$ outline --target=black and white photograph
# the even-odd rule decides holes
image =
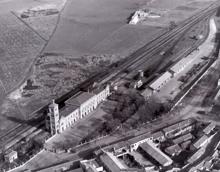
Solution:
[[[220,172],[220,0],[0,0],[0,172]]]

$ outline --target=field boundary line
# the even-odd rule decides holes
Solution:
[[[26,22],[23,20],[18,16],[17,15],[15,12],[11,11],[11,14],[14,16],[26,26],[30,29],[36,34],[43,40],[46,42],[48,41],[40,34],[34,29]]]

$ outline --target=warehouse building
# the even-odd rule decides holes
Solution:
[[[46,119],[46,128],[50,131],[52,135],[63,132],[64,130],[68,128],[80,119],[81,119],[88,115],[97,108],[98,105],[107,98],[110,94],[110,88],[108,84],[107,86],[106,86],[102,88],[97,88],[95,89],[91,92],[80,92],[69,99],[65,102],[65,106],[61,109],[59,109],[58,104],[56,104],[54,100],[53,103],[49,105],[48,113]]]
[[[185,66],[186,68],[188,64],[189,65],[194,59],[190,57],[191,58],[187,57],[189,58],[183,58],[171,67],[169,70],[173,75],[174,77],[176,75],[185,69]]]
[[[159,77],[155,80],[152,81],[149,85],[150,88],[154,91],[160,91],[161,88],[172,78],[172,74],[170,72],[166,72],[164,73]]]
[[[173,163],[172,159],[171,159],[158,148],[156,146],[152,141],[147,141],[149,142],[146,142],[140,145],[140,148],[141,152],[145,152],[147,156],[150,156],[151,157],[156,161],[162,166],[165,167],[171,165]]]

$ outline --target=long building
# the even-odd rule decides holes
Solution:
[[[172,66],[169,70],[173,75],[174,76],[176,75],[185,69],[194,59],[195,58],[190,57],[186,57],[184,58],[183,58]]]
[[[156,161],[162,166],[168,166],[172,164],[173,163],[172,159],[165,154],[158,148],[154,144],[153,142],[149,141],[147,142],[146,142],[140,145],[141,150],[144,151],[147,155],[151,157]]]
[[[192,119],[189,119],[182,121],[176,124],[170,126],[163,129],[163,131],[165,135],[165,137],[169,138],[173,138],[178,136],[182,134],[184,134],[193,130],[194,128],[195,122],[196,121]]]
[[[50,131],[52,135],[59,133],[61,133],[72,125],[77,121],[83,118],[88,115],[97,108],[98,105],[107,98],[110,94],[110,86],[108,85],[102,88],[98,88],[94,89],[92,92],[80,92],[69,99],[65,102],[65,106],[61,109],[59,109],[58,104],[56,104],[54,100],[53,103],[49,105],[49,108],[48,113],[46,119],[46,128]]]
[[[167,72],[164,73],[159,77],[155,80],[152,81],[149,86],[153,91],[160,91],[161,88],[171,79],[172,75],[171,73],[167,71]]]

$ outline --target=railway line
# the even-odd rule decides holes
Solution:
[[[164,35],[160,36],[159,39],[157,39],[152,42],[147,47],[147,45],[143,47],[140,52],[139,50],[134,53],[127,59],[126,63],[117,70],[110,75],[103,83],[104,83],[110,80],[111,81],[115,79],[117,76],[117,80],[118,80],[123,77],[125,77],[126,73],[128,73],[135,70],[136,72],[139,70],[136,70],[137,66],[141,66],[144,62],[146,64],[152,60],[154,55],[159,53],[163,46],[178,38],[179,36],[180,35],[197,23],[205,17],[210,16],[213,14],[213,10],[216,8],[212,8],[207,11],[206,10],[201,12],[197,17],[193,16],[190,20],[183,23],[178,26],[178,27]]]
[[[93,76],[80,84],[75,88],[66,94],[55,100],[62,107],[63,103],[68,99],[78,92],[82,90],[87,90],[96,82],[100,84],[113,83],[123,76],[127,75],[126,74],[125,70],[129,72],[134,71],[136,72],[136,68],[141,64],[150,62],[152,59],[154,54],[159,52],[162,47],[176,38],[195,24],[197,23],[205,17],[212,15],[217,8],[218,3],[212,5],[186,20],[174,29],[165,33],[164,35],[161,35],[148,43],[144,46],[133,53],[125,60],[116,64],[113,64],[106,70]],[[1,135],[0,144],[0,149],[8,149],[14,144],[22,139],[22,138],[32,134],[32,132],[36,131],[33,127],[27,124],[20,124],[3,135]],[[44,106],[38,112],[34,114],[35,118],[39,118],[39,113],[42,117],[43,112],[47,109],[48,105]],[[42,123],[36,125],[35,128],[36,129],[43,124],[43,120]]]

